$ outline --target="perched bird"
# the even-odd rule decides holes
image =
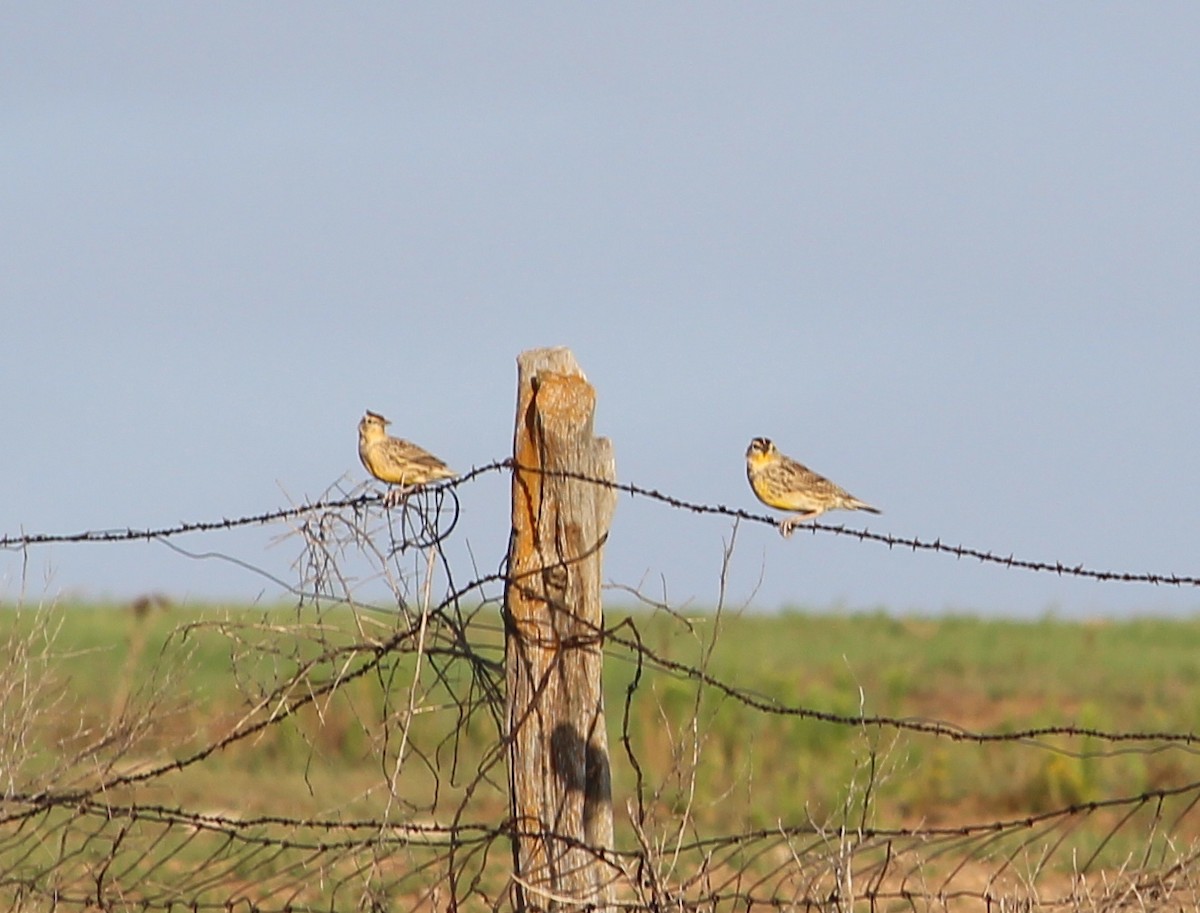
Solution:
[[[392,506],[415,488],[433,481],[454,478],[457,474],[439,459],[415,444],[388,435],[385,429],[391,423],[381,415],[368,410],[359,423],[359,454],[364,467],[377,479],[400,487],[390,489],[384,499],[385,506]]]
[[[772,441],[763,437],[756,437],[751,442],[746,452],[747,477],[755,495],[765,504],[776,509],[801,512],[780,522],[780,532],[785,537],[789,537],[796,525],[815,518],[830,509],[861,510],[879,514],[879,510],[856,498],[829,480],[781,453]]]

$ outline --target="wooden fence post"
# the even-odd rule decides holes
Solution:
[[[514,904],[517,910],[604,909],[612,902],[615,868],[607,854],[613,839],[610,767],[601,683],[603,614],[600,595],[602,554],[616,500],[616,490],[571,476],[615,480],[615,464],[610,441],[593,437],[594,393],[568,348],[530,350],[518,356],[518,398],[513,450],[512,519],[505,598],[508,753],[514,853]]]

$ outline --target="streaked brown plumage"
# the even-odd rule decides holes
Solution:
[[[364,467],[377,479],[400,487],[390,489],[384,500],[385,506],[391,506],[415,488],[433,481],[454,478],[457,474],[439,459],[420,447],[408,441],[389,436],[385,429],[391,423],[381,415],[367,410],[359,425],[359,454]]]
[[[795,526],[833,509],[861,510],[879,514],[879,510],[853,496],[826,478],[781,453],[769,439],[757,436],[751,442],[746,452],[747,476],[753,491],[760,501],[776,509],[800,512],[781,521],[780,530],[784,537],[790,536]]]

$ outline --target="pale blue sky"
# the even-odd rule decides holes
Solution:
[[[462,470],[509,453],[517,353],[539,345],[570,345],[598,390],[597,430],[613,438],[621,479],[695,500],[759,509],[744,480],[743,450],[759,434],[884,510],[870,529],[1109,569],[1200,574],[1200,428],[1200,7],[1193,4],[275,4],[11,4],[0,16],[0,372],[6,394],[0,479],[0,533],[142,527],[257,513],[317,494],[344,473],[361,481],[354,425],[367,407]],[[729,582],[734,605],[760,585],[753,604],[1030,614],[1195,613],[1200,591],[1083,583],[847,540],[742,528]],[[125,596],[158,589],[183,598],[277,596],[269,584],[223,562],[185,560],[161,545],[44,547],[26,555],[26,592]],[[607,577],[711,605],[729,523],[622,497],[608,551]],[[507,545],[507,482],[496,473],[464,489],[460,542],[490,571]],[[266,546],[278,529],[182,541],[195,551],[222,550],[289,578],[295,545]],[[0,597],[20,591],[23,556],[0,553]]]

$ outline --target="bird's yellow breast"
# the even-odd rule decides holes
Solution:
[[[371,474],[382,481],[397,484],[402,484],[408,481],[405,471],[408,467],[394,460],[389,459],[386,450],[386,446],[379,446],[384,442],[378,442],[371,444],[366,444],[360,448],[360,456],[365,466]],[[408,474],[410,478],[412,474],[410,470]]]
[[[778,461],[778,457],[774,454],[752,451],[747,454],[747,468],[750,473],[755,473],[764,468],[770,464]]]

